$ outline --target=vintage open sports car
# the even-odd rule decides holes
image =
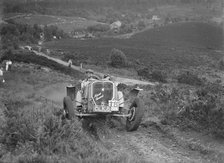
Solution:
[[[94,79],[85,82],[82,86],[81,89],[77,90],[77,87],[71,86],[67,86],[67,95],[64,99],[63,102],[64,116],[70,120],[76,116],[80,118],[103,116],[107,115],[126,118],[126,127],[127,131],[132,131],[137,130],[141,122],[144,112],[143,104],[141,100],[138,96],[139,89],[134,89],[130,92],[135,96],[132,102],[126,102],[131,100],[124,101],[124,97],[122,92],[118,90],[118,85],[117,83],[107,79]]]

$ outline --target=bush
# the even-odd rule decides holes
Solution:
[[[157,70],[153,71],[150,75],[151,79],[152,79],[159,82],[165,83],[168,81],[166,79],[167,77],[165,73],[161,71]]]
[[[197,75],[192,73],[188,71],[187,71],[183,73],[178,76],[177,79],[178,83],[187,84],[194,86],[202,86],[203,84],[202,78],[201,80]]]
[[[191,101],[186,107],[184,112],[180,115],[181,121],[184,119],[187,119],[199,125],[198,127],[204,129],[208,130],[211,133],[216,135],[217,136],[224,138],[224,111],[223,107],[224,105],[224,101],[222,97],[223,90],[220,92],[213,93],[213,88],[209,90],[207,86],[202,88],[197,91],[198,99],[196,100]],[[190,127],[195,128],[197,129],[198,128],[195,125]]]
[[[164,85],[164,86],[159,85],[155,87],[151,94],[150,99],[151,97],[151,106],[156,105],[155,112],[158,114],[162,115],[162,123],[167,124],[175,125],[181,129],[186,129],[190,128],[199,131],[203,130],[211,134],[224,138],[224,110],[223,108],[224,104],[224,100],[223,96],[224,90],[220,84],[209,83],[197,89],[190,89],[193,87],[185,86],[176,86],[172,87]]]
[[[112,49],[110,56],[110,62],[113,67],[125,67],[127,64],[127,59],[125,54],[120,50],[113,48],[115,49]]]
[[[123,23],[120,29],[120,33],[122,34],[125,33],[129,33],[133,32],[133,28],[132,25],[126,24]]]
[[[140,76],[147,79],[149,78],[149,68],[147,67],[141,67],[143,68],[139,68],[137,71],[138,76]]]
[[[138,76],[140,76],[144,78],[145,79],[149,79],[160,82],[165,83],[167,82],[166,78],[167,78],[166,74],[163,72],[159,70],[155,70],[150,73],[149,70],[149,68],[147,67],[142,67],[138,69],[137,72]]]
[[[6,118],[6,124],[0,128],[1,133],[0,140],[1,143],[7,146],[8,150],[10,150],[14,149],[17,145],[21,143],[25,143],[27,141],[36,141],[35,136],[35,130],[33,125],[30,120],[26,117],[21,118],[22,115],[23,117],[24,112],[21,111],[21,107],[22,109],[25,105],[29,104],[29,102],[24,100],[25,99],[18,99],[18,97],[13,99],[8,99],[5,103],[7,110],[5,110],[4,114]]]

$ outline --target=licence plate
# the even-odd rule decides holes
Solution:
[[[96,107],[95,107],[94,111],[97,112],[111,112],[110,107],[106,106],[98,106]]]
[[[111,111],[119,111],[119,107],[111,107]]]

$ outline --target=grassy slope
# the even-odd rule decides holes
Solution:
[[[132,157],[127,155],[116,148],[112,148],[113,146],[112,142],[105,139],[103,142],[97,141],[95,137],[94,133],[85,131],[81,126],[82,124],[76,119],[70,122],[66,121],[62,122],[61,117],[56,116],[57,111],[61,108],[57,105],[55,105],[40,98],[39,93],[51,84],[60,84],[66,82],[78,82],[75,78],[54,71],[46,72],[42,69],[39,69],[37,65],[16,63],[14,62],[12,69],[12,71],[6,73],[5,76],[6,83],[0,86],[0,106],[4,106],[6,107],[4,112],[5,118],[0,114],[0,160],[4,162],[41,162],[45,163],[54,162],[79,162],[80,160],[88,162],[129,162],[127,161],[135,162]],[[108,133],[101,133],[105,136],[110,136],[108,131],[104,123],[99,122],[99,130]],[[1,114],[3,108],[1,107],[0,112]]]
[[[6,60],[10,60],[19,62],[30,63],[36,64],[38,65],[47,67],[58,71],[65,74],[73,76],[78,79],[83,77],[83,75],[81,72],[74,70],[73,70],[58,63],[54,61],[50,60],[45,57],[41,56],[37,56],[37,55],[31,52],[29,52],[18,50],[19,51],[14,51],[10,53],[5,53],[3,57],[0,60],[2,61]]]
[[[61,49],[73,52],[83,57],[88,58],[94,63],[103,64],[108,60],[110,52],[112,48],[117,48],[122,50],[126,54],[128,59],[132,61],[139,60],[143,63],[148,66],[154,66],[163,69],[178,67],[178,68],[201,65],[206,63],[206,60],[203,60],[203,56],[212,57],[212,59],[216,59],[220,57],[214,50],[223,48],[223,33],[222,28],[211,24],[192,22],[194,23],[182,23],[169,25],[167,26],[149,30],[138,34],[129,39],[119,39],[105,38],[93,40],[78,40],[72,39],[62,40],[55,42],[49,42],[44,45],[51,49]]]

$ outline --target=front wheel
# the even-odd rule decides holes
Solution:
[[[129,114],[131,114],[130,117],[127,118],[126,123],[126,130],[129,131],[133,131],[137,130],[141,122],[144,112],[143,103],[139,98],[135,98],[129,109]]]
[[[71,120],[75,115],[73,104],[71,98],[69,96],[65,96],[67,97],[64,97],[63,101],[63,105],[66,116],[66,118],[70,119]]]

